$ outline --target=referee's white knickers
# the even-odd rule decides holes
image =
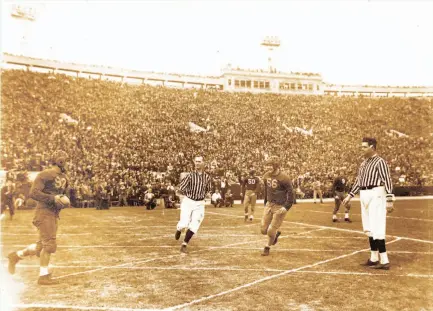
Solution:
[[[181,202],[180,211],[180,219],[177,225],[177,230],[181,231],[186,228],[187,228],[196,234],[201,224],[204,219],[205,211],[205,201],[203,200],[199,201],[195,201],[185,196]]]
[[[369,236],[376,240],[379,239],[385,239],[386,231],[386,217],[387,213],[386,206],[386,194],[385,187],[382,186],[371,189],[365,190],[360,190],[360,199],[361,207],[362,223],[364,232],[369,233]]]

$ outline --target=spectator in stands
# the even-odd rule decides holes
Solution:
[[[119,185],[134,189],[154,185],[156,178],[151,172],[167,172],[174,184],[178,184],[180,174],[192,170],[191,164],[185,161],[197,152],[216,160],[211,163],[217,175],[246,170],[250,162],[261,168],[267,156],[262,141],[267,141],[267,151],[276,154],[284,154],[282,165],[295,176],[307,174],[320,177],[326,188],[327,179],[340,169],[338,163],[349,163],[345,169],[348,180],[354,180],[359,162],[356,151],[342,154],[338,148],[359,142],[358,133],[375,133],[378,140],[385,141],[382,155],[391,166],[393,183],[397,184],[403,174],[405,186],[433,185],[433,158],[428,151],[433,142],[433,126],[429,117],[433,108],[433,99],[383,98],[379,99],[315,96],[210,92],[204,91],[194,98],[194,90],[184,90],[142,85],[138,86],[98,80],[75,78],[59,74],[49,74],[12,70],[2,71],[3,92],[2,97],[2,166],[8,170],[21,166],[33,169],[43,169],[47,164],[46,160],[55,148],[61,147],[70,154],[72,160],[68,170],[79,201],[84,199],[78,190],[83,186],[89,201],[93,200],[97,186],[95,179],[110,183],[110,199],[126,204],[127,197]],[[191,132],[188,122],[192,122],[208,130],[202,133]],[[311,188],[308,178],[302,185],[304,190]],[[366,118],[380,122],[365,122]],[[287,153],[289,149],[298,152]]]

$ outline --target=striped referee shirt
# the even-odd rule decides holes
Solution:
[[[358,175],[352,188],[349,194],[353,197],[362,187],[380,186],[384,185],[387,194],[391,194],[393,189],[392,184],[390,173],[389,169],[384,159],[376,154],[371,157],[364,160],[359,169]]]
[[[204,172],[202,174],[196,171],[190,173],[181,180],[180,186],[180,190],[189,198],[196,201],[200,201],[205,199],[206,193],[210,192],[212,188],[211,178],[210,175]]]

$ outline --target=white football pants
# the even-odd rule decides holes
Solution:
[[[177,230],[181,231],[186,228],[187,228],[196,234],[201,224],[204,219],[205,211],[205,200],[199,201],[195,201],[185,196],[181,202],[180,211],[180,219],[177,225]]]
[[[386,206],[386,193],[384,187],[377,187],[367,190],[361,190],[360,193],[361,211],[363,228],[364,232],[374,239],[385,239],[386,229],[386,217],[387,213]]]

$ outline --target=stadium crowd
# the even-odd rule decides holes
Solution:
[[[394,185],[433,185],[432,162],[432,99],[382,98],[366,98],[238,93],[132,85],[108,81],[70,77],[66,75],[9,70],[2,72],[2,167],[7,170],[15,169],[32,171],[40,170],[47,165],[51,154],[58,149],[66,150],[72,158],[68,168],[73,194],[80,200],[105,198],[109,195],[117,198],[123,204],[131,204],[142,199],[148,188],[167,189],[178,183],[180,174],[192,169],[192,155],[199,153],[204,155],[209,169],[214,176],[227,177],[229,183],[235,183],[251,166],[261,175],[264,162],[270,155],[279,155],[284,169],[307,190],[314,179],[321,180],[325,188],[331,186],[334,173],[343,173],[353,182],[361,157],[359,142],[363,136],[375,136],[378,141],[378,151],[390,163]],[[201,127],[196,132],[191,129],[190,122]]]

